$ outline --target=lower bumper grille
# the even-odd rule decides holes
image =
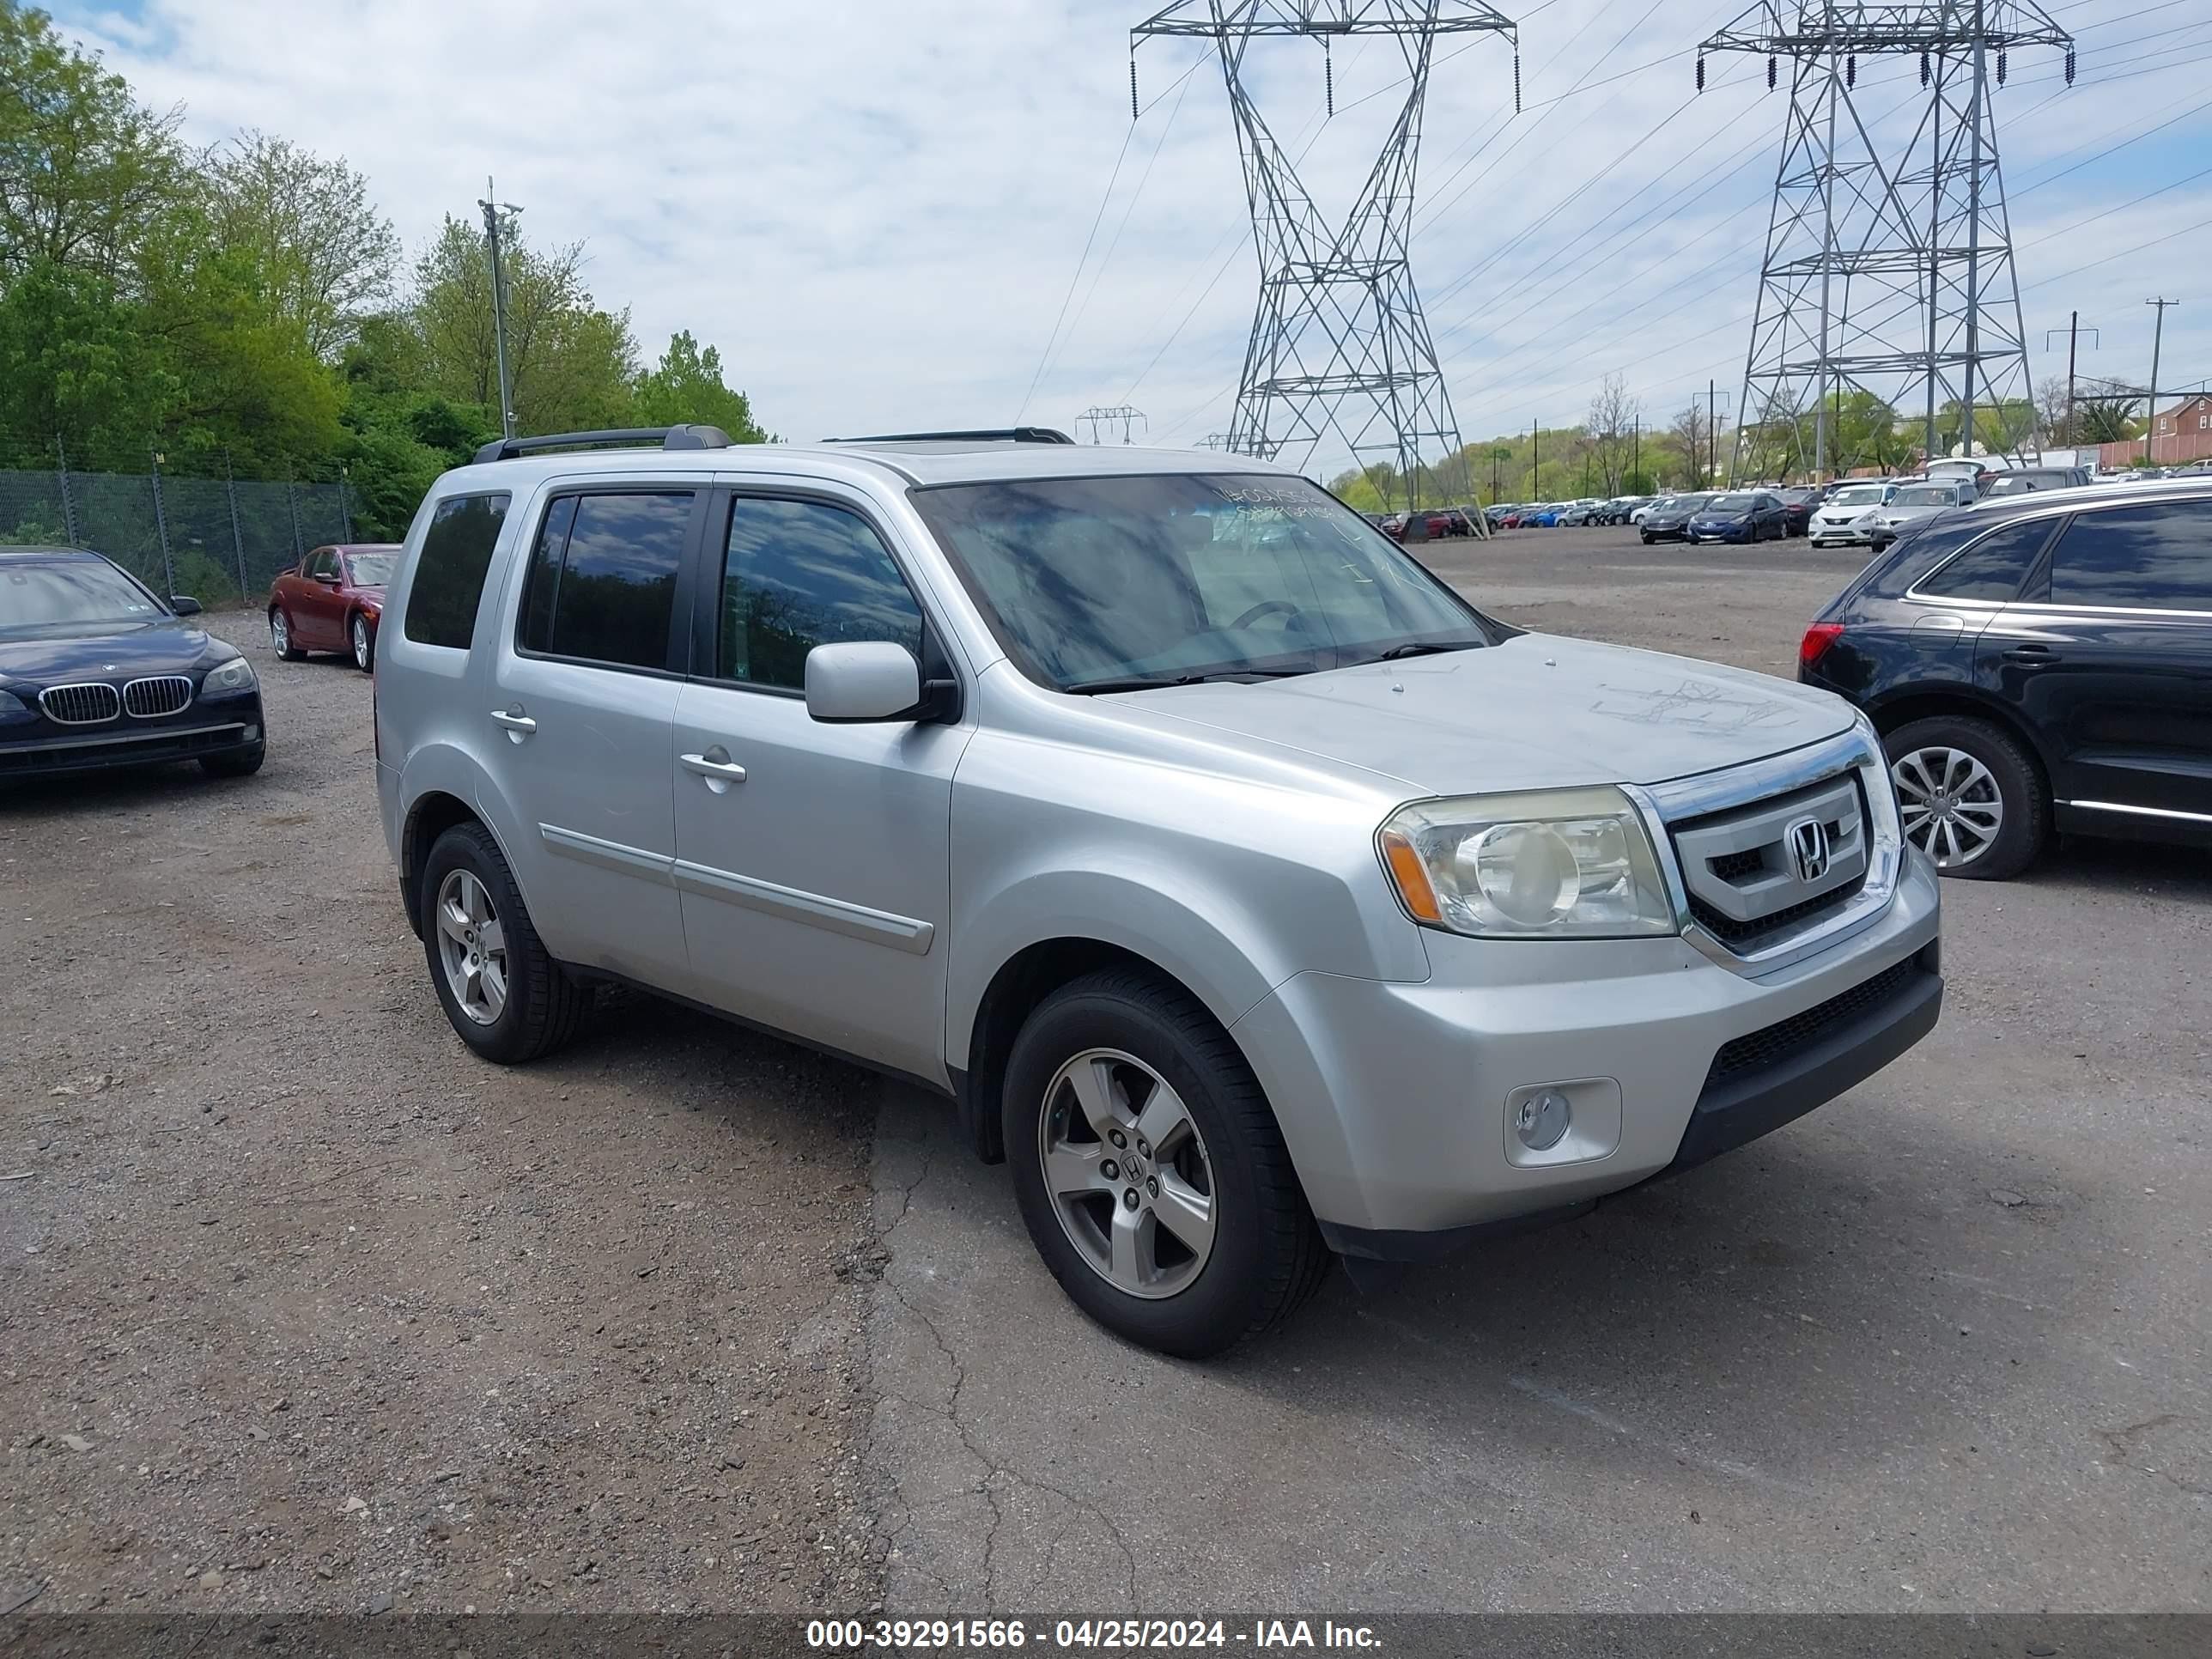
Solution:
[[[1719,1049],[1711,1065],[1705,1087],[1780,1064],[1844,1026],[1875,1011],[1900,992],[1919,970],[1917,958],[1910,957],[1845,991],[1797,1014],[1731,1041]]]

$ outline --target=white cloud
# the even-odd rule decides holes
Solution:
[[[255,125],[353,161],[414,247],[449,213],[471,216],[489,172],[536,240],[586,240],[601,301],[629,307],[648,353],[681,326],[716,344],[765,422],[794,437],[901,426],[1010,422],[1022,406],[1124,137],[1130,143],[1064,334],[1026,416],[1065,427],[1089,404],[1137,403],[1162,441],[1188,442],[1226,424],[1255,290],[1242,179],[1218,73],[1208,64],[1172,92],[1195,46],[1155,41],[1140,52],[1144,96],[1168,95],[1129,133],[1126,32],[1153,0],[824,0],[801,9],[754,3],[642,5],[150,0],[130,13],[60,6],[64,28],[100,46],[150,102],[182,102],[197,139]],[[1726,390],[1740,374],[1784,106],[1755,61],[1714,62],[1711,90],[1694,98],[1686,54],[1550,105],[1541,100],[1686,48],[1741,7],[1741,0],[1562,0],[1523,9],[1525,115],[1510,120],[1510,53],[1489,40],[1438,67],[1431,87],[1416,263],[1465,433],[1577,420],[1601,375],[1619,368],[1662,419],[1713,375]],[[2197,168],[2212,126],[2205,112],[2041,189],[2036,180],[2198,100],[2207,28],[2185,6],[2138,19],[2123,0],[2089,0],[2062,13],[2083,36],[2082,84],[2054,100],[2056,62],[2016,62],[1998,106],[2027,284],[2212,214],[2200,190],[2179,190],[2072,234],[2027,243]],[[2026,295],[2035,376],[2050,372],[2041,332],[2077,307],[2104,331],[2084,371],[2147,376],[2150,293],[2180,295],[2212,254],[2212,232],[2199,232]],[[1304,167],[1325,209],[1339,208],[1365,169],[1378,123],[1395,111],[1389,44],[1335,54],[1340,119],[1326,125]],[[1254,50],[1263,109],[1294,149],[1320,125],[1320,54],[1290,43]],[[2167,314],[2166,380],[2212,374],[2212,293]],[[1869,108],[1912,97],[1912,64],[1864,64]]]

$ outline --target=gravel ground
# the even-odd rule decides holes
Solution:
[[[942,1106],[833,1061],[640,998],[605,1006],[586,1042],[519,1072],[477,1063],[446,1028],[400,910],[374,810],[367,680],[338,663],[275,664],[241,618],[264,678],[274,746],[258,779],[216,784],[192,773],[16,792],[0,815],[0,1606],[240,1610],[679,1608],[926,1612],[1512,1607],[2201,1607],[2212,1604],[2212,1363],[2203,1289],[2212,1203],[2204,1158],[2212,881],[2202,854],[2073,843],[2016,884],[1947,886],[1948,1011],[1936,1036],[1898,1066],[1781,1136],[1577,1224],[1419,1273],[1368,1300],[1337,1280],[1291,1330],[1217,1367],[1184,1367],[1119,1346],[1075,1316],[1031,1256],[1003,1180],[951,1147]],[[1790,672],[1801,624],[1853,568],[1849,555],[1650,549],[1609,532],[1535,532],[1421,550],[1436,567],[1515,622]]]
[[[337,661],[274,662],[251,618],[222,619],[263,674],[272,749],[257,778],[219,784],[182,768],[143,778],[17,789],[0,807],[0,1607],[43,1585],[33,1610],[690,1607],[797,1610],[866,1605],[874,1571],[852,1487],[866,1375],[854,1338],[871,1250],[866,1193],[876,1084],[847,1067],[641,997],[603,1008],[590,1037],[553,1061],[511,1072],[476,1061],[447,1027],[401,910],[374,808],[368,678]]]

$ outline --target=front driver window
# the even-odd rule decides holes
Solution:
[[[803,690],[806,655],[817,644],[892,641],[921,656],[923,616],[894,560],[871,526],[856,514],[829,503],[810,501],[740,497],[732,503],[722,584],[716,671],[721,678],[785,690]]]

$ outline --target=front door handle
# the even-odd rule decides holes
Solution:
[[[2027,644],[2009,648],[2002,653],[2007,660],[2029,666],[2054,665],[2061,659],[2049,646],[2039,644]]]
[[[726,793],[731,786],[745,781],[746,768],[731,760],[726,749],[716,745],[703,753],[684,754],[679,756],[680,763],[687,770],[701,777],[711,792],[718,794]]]
[[[505,710],[495,709],[490,712],[490,717],[495,723],[506,729],[514,742],[519,743],[536,731],[537,724],[534,719],[519,713],[511,713]]]

